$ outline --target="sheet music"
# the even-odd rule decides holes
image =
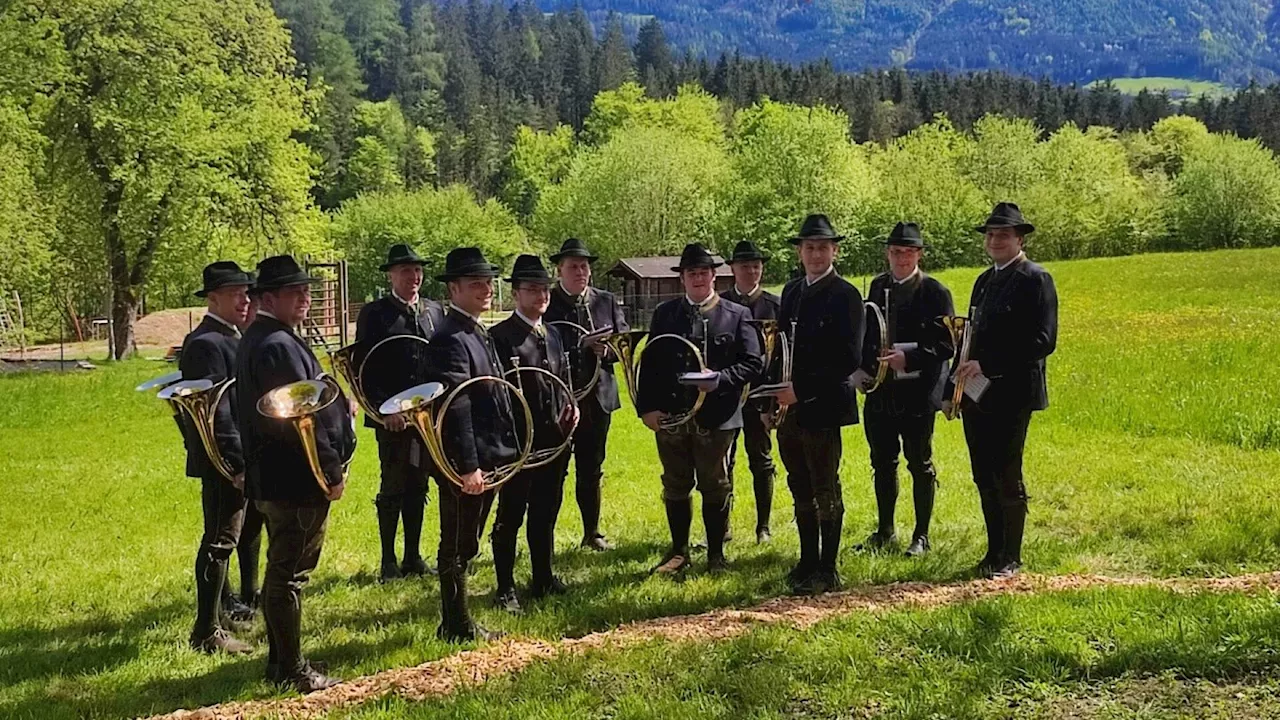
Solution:
[[[986,391],[989,387],[991,381],[985,376],[980,374],[969,378],[965,384],[964,394],[975,402],[979,402]]]

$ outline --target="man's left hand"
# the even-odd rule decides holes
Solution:
[[[887,361],[890,368],[897,372],[901,373],[905,372],[906,364],[906,357],[904,352],[900,349],[896,349],[880,356],[880,360]]]
[[[974,360],[968,360],[960,365],[956,372],[956,378],[959,380],[966,380],[984,373],[978,361]]]

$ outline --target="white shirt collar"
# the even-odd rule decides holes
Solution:
[[[215,320],[239,334],[239,329],[237,326],[211,311],[207,311],[206,316]]]
[[[832,264],[823,274],[816,278],[810,279],[806,274],[806,286],[811,286],[827,277],[834,272],[834,264]]]
[[[691,305],[700,308],[705,307],[715,298],[716,294],[713,290],[702,302],[696,302],[686,294],[685,299]]]
[[[920,271],[918,265],[913,272],[906,277],[902,279],[898,279],[892,276],[892,271],[890,274],[893,279],[894,284],[897,285],[903,284],[912,280],[919,275]]]
[[[760,287],[759,283],[750,290],[751,291],[744,292],[735,284],[734,288],[736,292],[740,295],[744,297],[749,297],[755,294],[755,293]]]
[[[581,293],[575,294],[567,290],[562,279],[559,282],[560,289],[567,295],[575,300],[584,297],[590,289],[590,285],[585,286]]]
[[[391,292],[392,294],[398,301],[407,306],[412,307],[419,301],[420,296],[416,294],[415,295],[412,301],[404,299],[396,293],[394,289]]]
[[[1002,270],[1019,261],[1025,258],[1025,251],[1020,251],[1017,256],[1003,264],[999,264],[995,265],[995,269],[998,271]]]
[[[524,322],[532,328],[536,330],[542,323],[542,319],[535,320],[531,319],[525,315],[517,308],[513,314],[519,317]]]
[[[473,315],[451,301],[449,305],[451,309],[455,310],[465,316],[470,318],[478,325],[483,326],[480,316]]]

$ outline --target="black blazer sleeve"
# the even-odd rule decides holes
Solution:
[[[185,379],[207,379],[217,383],[234,376],[234,368],[227,366],[225,354],[209,338],[215,337],[211,334],[193,339],[181,354],[179,365]],[[230,400],[234,395],[232,387],[215,410],[214,421],[215,436],[218,450],[235,473],[243,472],[245,467],[244,454],[239,430]],[[204,454],[203,445],[197,440],[189,450]],[[191,422],[184,414],[184,423]]]
[[[447,449],[454,451],[448,459],[460,475],[466,475],[479,468],[479,459],[472,420],[471,399],[465,391],[456,397],[444,419],[447,435]],[[472,377],[470,358],[465,347],[457,335],[438,335],[432,340],[431,351],[434,371],[449,391]]]
[[[269,390],[293,382],[312,379],[300,348],[296,350],[282,342],[271,342],[263,345],[258,368],[261,386]],[[329,428],[318,416],[313,426],[316,440],[316,447],[321,467],[330,486],[338,484],[342,478],[342,466],[340,454],[337,450],[339,439],[331,436]],[[302,454],[301,441],[291,422],[282,420],[266,423],[269,432],[276,436],[276,441],[294,446]],[[343,397],[334,402],[346,402]]]
[[[833,324],[823,329],[823,335],[829,340],[822,345],[822,352],[829,354],[822,363],[817,363],[816,371],[793,377],[793,389],[799,402],[803,403],[812,401],[836,387],[845,384],[850,376],[858,369],[862,356],[863,334],[865,330],[865,310],[860,294],[850,285],[847,292],[831,294],[830,315]]]
[[[950,333],[938,317],[931,318],[925,317],[925,335],[915,349],[906,352],[906,372],[913,372],[928,367],[937,367],[947,362],[954,355],[954,345]],[[940,283],[930,282],[920,289],[928,295],[924,299],[924,307],[936,309],[936,316],[954,316],[954,305],[951,291]],[[929,310],[932,315],[935,310]]]
[[[719,390],[727,386],[732,388],[735,393],[739,393],[748,385],[755,382],[761,375],[764,369],[764,361],[758,332],[755,327],[748,323],[750,316],[748,312],[739,312],[737,316],[735,332],[735,346],[738,350],[735,363],[720,370]]]
[[[1055,351],[1058,331],[1058,298],[1052,276],[1043,271],[1025,275],[1023,281],[1030,286],[1019,294],[1026,310],[1025,342],[1007,343],[1003,352],[986,356],[987,366],[982,367],[985,375],[1001,375],[1013,369],[1033,364],[1047,357]]]

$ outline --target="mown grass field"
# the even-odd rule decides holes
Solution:
[[[1216,99],[1231,93],[1232,87],[1210,81],[1192,80],[1179,78],[1153,77],[1114,78],[1110,81],[1115,88],[1125,94],[1136,95],[1144,89],[1156,93],[1163,91],[1173,94],[1179,93],[1193,99],[1206,95]]]
[[[1180,596],[1153,589],[1108,589],[989,600],[954,607],[852,616],[800,632],[765,627],[736,640],[700,645],[660,643],[549,662],[438,703],[380,702],[342,714],[360,717],[984,717],[1151,717],[1262,716],[1275,710],[1280,611],[1268,593]],[[1280,463],[1280,288],[1280,250],[1107,258],[1052,264],[1061,299],[1062,335],[1050,368],[1052,408],[1034,421],[1026,461],[1032,504],[1025,559],[1032,572],[1155,576],[1228,576],[1280,567],[1280,520],[1275,509]],[[91,372],[0,377],[0,530],[0,717],[65,718],[137,715],[278,693],[261,679],[266,647],[260,624],[248,637],[264,647],[249,659],[209,658],[185,649],[195,597],[189,570],[199,535],[198,484],[183,478],[178,434],[160,401],[132,392],[135,383],[169,369],[156,362],[132,361]],[[736,540],[729,549],[736,572],[674,584],[646,576],[666,545],[653,438],[626,409],[615,417],[606,474],[604,527],[619,547],[608,555],[578,551],[579,517],[569,491],[558,532],[558,569],[575,590],[513,619],[485,606],[494,582],[486,551],[472,585],[482,622],[520,635],[552,639],[606,629],[630,620],[751,604],[784,592],[783,575],[797,552],[787,492],[778,484],[773,543],[762,547]],[[374,438],[364,434],[347,495],[335,508],[321,564],[306,595],[305,648],[342,677],[424,662],[458,652],[433,638],[438,618],[437,586],[430,580],[377,584]],[[935,552],[922,561],[845,553],[841,569],[850,585],[961,580],[982,552],[984,539],[959,425],[940,422],[936,445],[942,485],[933,530]],[[865,440],[857,427],[847,430],[844,466],[847,547],[873,529],[874,510]],[[749,484],[741,472],[733,525],[738,538],[749,538],[755,514]],[[940,273],[963,308],[976,269]],[[901,530],[912,522],[907,491],[898,510]],[[425,549],[435,550],[431,508]]]

